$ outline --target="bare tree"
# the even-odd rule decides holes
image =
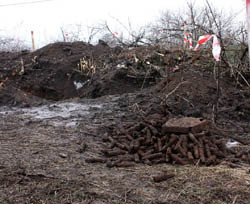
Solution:
[[[118,32],[112,29],[106,20],[105,22],[104,22],[102,27],[104,28],[103,33],[102,39],[112,46],[117,45],[125,47],[135,47],[141,45],[148,44],[147,40],[146,39],[146,29],[145,27],[141,27],[138,29],[133,29],[132,24],[130,20],[128,20],[128,24],[127,26],[117,19],[115,18],[113,19],[122,27],[121,31]]]
[[[28,50],[30,49],[28,45],[23,41],[12,37],[8,37],[0,36],[0,51],[1,51],[18,52],[24,50]]]
[[[148,40],[153,44],[158,44],[163,45],[166,47],[182,47],[183,45],[184,19],[188,22],[188,29],[191,31],[194,44],[196,42],[199,36],[206,34],[216,34],[219,39],[221,44],[222,50],[221,58],[224,64],[231,68],[231,70],[242,65],[247,62],[247,33],[245,24],[237,21],[236,18],[238,14],[237,12],[233,13],[227,13],[221,10],[216,9],[208,0],[205,0],[206,4],[201,7],[197,7],[194,1],[187,1],[186,8],[185,12],[174,12],[170,10],[166,10],[161,16],[157,22],[151,26],[150,31],[148,35]],[[206,46],[211,46],[211,41]]]
[[[98,35],[102,35],[104,29],[103,25],[100,24],[96,26],[84,26],[81,24],[76,24],[72,25],[66,25],[61,27],[61,32],[63,41],[73,42],[76,41],[83,41],[87,43],[94,43],[94,42],[98,36]]]

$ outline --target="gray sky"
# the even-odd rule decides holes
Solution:
[[[84,26],[89,25],[89,26],[107,20],[114,30],[119,33],[119,27],[114,19],[115,18],[127,25],[129,18],[133,27],[136,28],[147,24],[153,21],[160,16],[160,13],[166,9],[171,9],[176,10],[184,8],[186,4],[186,0],[134,0],[119,1],[117,0],[108,0],[104,1],[100,0],[59,0],[45,1],[41,3],[3,6],[3,5],[18,3],[37,1],[42,1],[40,0],[0,0],[0,16],[1,20],[0,29],[0,35],[6,35],[30,42],[30,31],[33,30],[37,48],[56,40],[61,40],[61,36],[60,27],[69,27],[68,25],[80,24]],[[241,18],[244,19],[245,14],[244,1],[236,0],[209,0],[212,4],[220,9],[224,9],[229,12],[231,10],[238,12],[241,11]],[[196,0],[197,5],[202,4],[204,0]]]

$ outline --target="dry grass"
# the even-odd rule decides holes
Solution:
[[[165,165],[155,166],[148,166],[142,165],[134,168],[114,169],[106,169],[106,167],[99,166],[94,170],[90,176],[92,191],[99,195],[105,195],[115,200],[110,200],[106,203],[193,203],[250,203],[250,174],[247,173],[248,168],[232,169],[224,165],[221,165],[213,167],[178,166]],[[166,171],[170,173],[175,173],[176,177],[160,183],[154,183],[152,177]]]

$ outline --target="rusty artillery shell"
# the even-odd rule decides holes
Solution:
[[[140,145],[143,144],[144,144],[145,140],[145,138],[143,137],[141,137],[136,140],[138,141]]]
[[[140,158],[138,153],[134,154],[134,160],[137,164],[138,163],[140,162]]]
[[[166,154],[166,159],[165,160],[168,164],[170,162],[170,158],[169,154]]]
[[[111,157],[121,155],[126,154],[126,151],[122,150],[104,150],[103,152],[106,156]]]
[[[159,132],[158,131],[154,126],[150,125],[148,125],[149,128],[152,134],[152,135],[156,136]]]
[[[211,153],[209,145],[206,143],[205,146],[205,151],[206,155],[208,158],[211,157]]]
[[[206,161],[206,165],[216,164],[216,156],[215,155],[211,155]]]
[[[134,143],[134,150],[137,151],[138,151],[138,150],[140,146],[140,144],[139,140],[135,140]]]
[[[158,152],[158,147],[157,143],[154,143],[154,146],[153,144],[155,152]]]
[[[144,124],[140,122],[141,123],[138,123],[128,129],[128,133],[129,131],[130,133],[136,131],[140,131],[146,126]]]
[[[148,127],[146,131],[146,135],[147,141],[151,142],[149,141],[151,141],[151,136],[152,136],[149,128]]]
[[[211,153],[216,155],[217,157],[221,158],[225,158],[225,156],[223,152],[213,147],[210,147]]]
[[[226,145],[224,141],[220,140],[220,143],[218,145],[221,151],[225,154],[227,153],[227,149]]]
[[[183,137],[182,146],[184,149],[186,153],[188,150],[188,139],[186,135],[181,136]]]
[[[230,148],[228,149],[229,153],[236,155],[238,153],[236,151]]]
[[[161,148],[161,152],[163,152],[167,151],[168,145],[166,144]]]
[[[190,132],[189,132],[188,136],[191,141],[195,144],[199,144],[199,142],[194,135]]]
[[[246,153],[244,152],[246,151],[240,151],[242,152],[238,152],[235,156],[237,158],[243,157],[241,156]]]
[[[180,147],[184,139],[183,135],[179,137],[178,141],[175,146],[174,149],[175,150],[177,150],[179,147],[179,145]]]
[[[109,161],[106,162],[106,166],[109,168],[111,168],[115,166],[115,163],[109,160]]]
[[[147,159],[148,160],[144,160],[143,163],[151,166],[152,164],[152,162],[151,161]]]
[[[142,150],[138,150],[138,152],[139,156],[143,157],[145,154]]]
[[[190,143],[187,145],[188,149],[192,150],[193,149],[195,145],[192,143]],[[183,147],[184,149],[184,146]]]
[[[185,152],[184,147],[183,149],[180,145],[177,150],[178,150],[179,154],[180,152],[182,156],[186,157],[187,156],[187,152]]]
[[[160,138],[158,138],[157,143],[157,150],[160,152],[162,149],[162,142]]]
[[[155,164],[166,163],[166,162],[165,158],[162,158],[158,159],[152,160],[152,163]]]
[[[110,149],[114,148],[116,146],[116,142],[114,141],[110,143],[109,148]]]
[[[199,156],[202,162],[205,163],[205,158],[204,151],[203,147],[200,147],[198,148],[199,152]]]
[[[192,152],[188,152],[187,155],[188,159],[190,160],[194,160],[194,158],[192,154]]]
[[[161,153],[156,153],[152,154],[146,155],[142,157],[142,160],[149,160],[158,159],[163,157],[163,154]]]
[[[151,139],[151,144],[154,144],[157,139],[155,136],[152,136]]]
[[[136,139],[140,136],[140,133],[136,131],[132,132],[132,136],[135,140]]]
[[[189,163],[185,160],[181,158],[176,154],[170,154],[171,157],[173,161],[174,161],[178,164],[185,165]]]
[[[198,142],[198,146],[204,148],[204,137],[199,137],[198,140],[199,144]]]
[[[117,167],[132,167],[136,165],[134,164],[136,163],[127,161],[123,161],[114,165]]]
[[[169,142],[163,146],[162,151],[166,151],[167,148],[172,146],[178,139],[178,136],[174,134],[171,134],[171,136]]]
[[[243,154],[241,157],[241,158],[243,161],[247,161],[248,159],[246,154]]]
[[[146,134],[147,127],[145,127],[140,131],[142,134]]]
[[[174,177],[176,175],[174,174],[170,174],[167,173],[163,174],[156,176],[153,177],[154,182],[160,182],[165,181],[169,179]]]
[[[125,145],[124,145],[120,143],[116,143],[115,145],[119,148],[123,150],[127,149],[126,148]]]
[[[144,155],[147,155],[155,153],[155,150],[153,149],[148,149],[148,151],[146,151]]]
[[[133,141],[133,137],[131,135],[127,134],[126,137],[129,141]]]
[[[168,143],[167,142],[168,140],[168,136],[166,135],[162,137],[161,140],[162,144]]]
[[[170,147],[168,147],[166,152],[167,154],[171,154],[172,152],[172,148]]]
[[[126,155],[119,155],[119,158],[117,158],[121,161],[134,161],[134,155],[128,154],[124,154]]]
[[[156,121],[152,119],[151,120],[147,120],[147,124],[148,123],[153,126],[156,126],[157,125],[157,121]]]
[[[135,140],[131,142],[129,146],[129,151],[130,153],[137,152],[138,151],[140,146],[139,141]]]
[[[114,143],[114,139],[110,136],[108,136],[108,141],[112,143],[113,141]]]
[[[88,163],[105,163],[107,160],[104,158],[87,158],[84,160]]]
[[[197,145],[195,145],[193,146],[194,154],[195,159],[199,159],[199,150]]]
[[[139,149],[143,151],[145,151],[151,148],[147,146],[142,145],[144,146],[140,146]]]
[[[108,135],[108,133],[105,133],[102,139],[103,142],[109,142]]]
[[[125,143],[123,143],[125,150],[129,151],[130,149],[130,148],[129,144]]]

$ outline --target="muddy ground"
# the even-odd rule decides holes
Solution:
[[[231,155],[220,160],[216,165],[194,164],[183,165],[170,163],[148,164],[140,162],[130,167],[110,167],[105,163],[86,163],[88,158],[106,158],[102,151],[109,145],[103,141],[104,137],[117,134],[122,129],[128,129],[146,118],[156,114],[161,115],[159,124],[164,124],[167,120],[177,117],[191,117],[202,118],[215,123],[216,129],[212,125],[210,136],[216,135],[226,141],[239,141],[238,147],[234,147],[236,152],[245,151],[250,153],[250,90],[246,82],[250,83],[249,72],[242,72],[243,78],[235,73],[230,77],[231,71],[222,61],[219,65],[221,71],[220,90],[217,116],[214,108],[217,100],[217,88],[214,71],[214,63],[210,52],[204,50],[199,53],[188,52],[185,56],[180,50],[168,50],[157,47],[140,47],[131,49],[111,48],[101,42],[95,46],[78,42],[73,43],[54,43],[32,53],[26,51],[15,53],[0,53],[0,191],[0,203],[68,204],[103,203],[227,203],[250,204],[250,158],[235,158]],[[170,179],[157,183],[153,178],[164,173],[174,175]]]

